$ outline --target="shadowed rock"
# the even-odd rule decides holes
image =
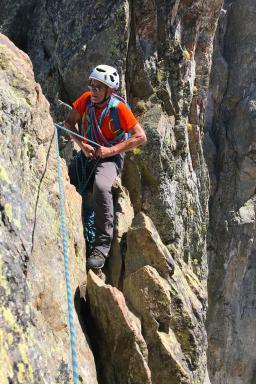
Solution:
[[[0,384],[15,383],[20,384],[69,382],[72,376],[70,343],[62,242],[60,228],[60,210],[57,177],[57,163],[53,137],[53,124],[49,112],[49,105],[42,93],[40,86],[35,82],[31,63],[28,57],[18,49],[4,36],[0,34],[0,214]],[[68,182],[67,170],[62,160],[62,170],[63,186],[66,197],[66,218],[69,240],[70,272],[73,296],[77,285],[86,280],[84,240],[80,220],[80,198]],[[97,383],[94,360],[75,313],[74,313],[77,341],[80,377],[83,382]]]
[[[210,221],[208,241],[209,277],[209,295],[208,330],[209,340],[209,368],[210,378],[213,384],[253,384],[256,379],[256,307],[255,303],[256,287],[256,266],[255,221],[256,201],[255,196],[256,174],[256,89],[255,82],[256,60],[255,42],[256,36],[255,20],[256,4],[254,0],[225,1],[219,24],[218,34],[216,35],[212,74],[207,112],[207,139],[205,146],[212,184],[210,211]]]

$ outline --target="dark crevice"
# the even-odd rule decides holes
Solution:
[[[122,263],[121,268],[118,284],[118,289],[122,291],[123,291],[123,287],[125,275],[125,260],[127,249],[127,233],[125,233],[122,237],[120,243],[120,247]]]
[[[129,25],[128,29],[129,33],[129,37],[127,50],[126,59],[126,64],[125,79],[127,98],[128,102],[132,105],[133,96],[132,93],[132,82],[130,81],[129,70],[129,66],[130,52],[132,51],[135,44],[135,34],[134,29],[135,31],[134,23],[133,18],[134,20],[134,13],[133,0],[129,0],[129,8],[130,12],[129,17]]]
[[[77,288],[74,299],[74,303],[80,325],[85,337],[88,344],[93,354],[96,368],[98,384],[104,384],[103,368],[101,362],[100,350],[101,344],[101,340],[99,340],[99,336],[100,332],[97,328],[97,325],[93,318],[91,314],[89,301],[88,294],[86,300],[80,297],[79,287]]]
[[[30,28],[34,21],[33,16],[34,11],[36,4],[36,0],[23,5],[19,8],[12,22],[12,23],[8,29],[7,35],[18,48],[27,53],[28,53],[28,35]]]

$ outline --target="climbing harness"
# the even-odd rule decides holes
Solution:
[[[76,346],[76,337],[74,323],[73,314],[72,293],[70,281],[69,270],[68,244],[68,239],[66,225],[65,220],[64,197],[63,189],[62,184],[61,169],[59,149],[58,140],[58,131],[55,123],[55,135],[56,149],[56,153],[58,164],[58,178],[60,198],[61,222],[61,226],[63,243],[64,261],[65,269],[66,287],[67,291],[68,311],[71,341],[72,358],[73,378],[73,384],[79,384],[78,362]]]

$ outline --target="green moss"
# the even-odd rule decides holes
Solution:
[[[183,59],[187,61],[190,61],[191,59],[191,55],[187,50],[186,48],[184,51],[183,49]]]
[[[11,330],[15,331],[19,331],[19,326],[18,326],[16,321],[12,313],[9,308],[2,307],[0,312],[2,315],[6,323]]]
[[[4,60],[4,58],[0,58],[0,67],[4,70],[6,70],[8,67],[8,61]]]
[[[13,219],[13,209],[11,204],[10,203],[6,203],[4,207],[5,213],[10,223],[12,223]]]
[[[197,266],[199,263],[197,259],[192,259],[192,264],[195,266]]]
[[[0,329],[0,383],[3,384],[8,384],[9,382],[8,377],[12,377],[13,375],[13,371],[11,362],[9,357],[8,350],[9,349],[5,331],[2,329]]]
[[[13,222],[16,227],[20,230],[21,230],[21,223],[19,219],[13,219]]]
[[[10,203],[6,203],[4,207],[5,213],[10,223],[13,223],[20,231],[21,227],[21,223],[19,219],[15,219],[13,216],[13,208],[11,204]]]
[[[30,141],[30,136],[27,134],[26,133],[23,137],[23,141],[25,145],[28,145]]]
[[[189,132],[192,131],[193,127],[194,126],[190,123],[187,123],[187,129]]]
[[[189,207],[187,207],[187,210],[188,216],[194,216],[195,214],[195,210],[193,208]]]
[[[142,113],[146,111],[147,109],[147,108],[146,104],[144,100],[139,100],[136,105],[136,109],[137,111]]]
[[[25,106],[29,105],[30,106],[32,105],[28,98],[26,97],[24,97],[24,91],[23,91],[17,87],[14,86],[14,88],[12,88],[12,93],[13,95],[19,103],[24,105]]]
[[[21,362],[17,364],[18,371],[17,376],[19,383],[20,384],[26,383],[25,378],[25,370],[26,372],[24,364]]]
[[[164,80],[165,78],[165,76],[164,71],[163,71],[159,69],[157,71],[156,78],[158,82],[160,82]]]
[[[182,331],[178,331],[177,333],[178,339],[182,347],[185,351],[190,351],[191,347],[191,342],[189,333],[186,333],[186,330],[184,330],[184,334]]]
[[[6,337],[7,343],[10,347],[12,345],[14,341],[14,337],[12,333],[7,333]]]
[[[8,183],[10,183],[10,180],[7,173],[5,169],[1,164],[0,167],[0,181],[4,181]]]
[[[17,322],[15,318],[10,309],[5,307],[0,307],[0,315],[3,319],[9,329],[9,330],[4,328],[0,329],[0,384],[9,384],[8,377],[13,377],[14,375],[12,367],[14,365],[10,362],[9,355],[10,345],[13,349],[13,343],[14,339],[13,334],[18,334],[20,337],[20,341],[17,346],[20,356],[17,363],[17,373],[18,383],[21,384],[30,382],[34,382],[34,377],[33,370],[29,361],[27,353],[28,349],[27,343],[29,342],[29,335],[27,332],[25,335],[23,330]]]
[[[31,366],[27,355],[27,351],[28,347],[23,343],[20,343],[18,346],[21,356],[22,360],[25,364],[28,369],[29,379],[30,377],[31,382],[33,382],[33,370]]]
[[[139,147],[135,148],[132,150],[132,151],[134,155],[140,155],[142,152],[141,148],[137,148]]]
[[[193,86],[193,93],[195,96],[198,92],[198,88],[195,86]]]
[[[30,135],[26,134],[24,134],[23,139],[24,147],[23,149],[24,151],[30,160],[34,155],[34,149],[32,144],[31,143],[31,139]]]

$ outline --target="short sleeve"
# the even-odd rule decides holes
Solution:
[[[90,97],[90,92],[88,91],[84,93],[78,98],[78,99],[74,101],[72,105],[77,111],[80,114],[81,118],[85,110],[86,106],[87,103]]]
[[[120,102],[117,109],[118,113],[119,120],[122,130],[127,132],[128,131],[138,123],[138,122],[134,115],[127,105],[123,102]]]

